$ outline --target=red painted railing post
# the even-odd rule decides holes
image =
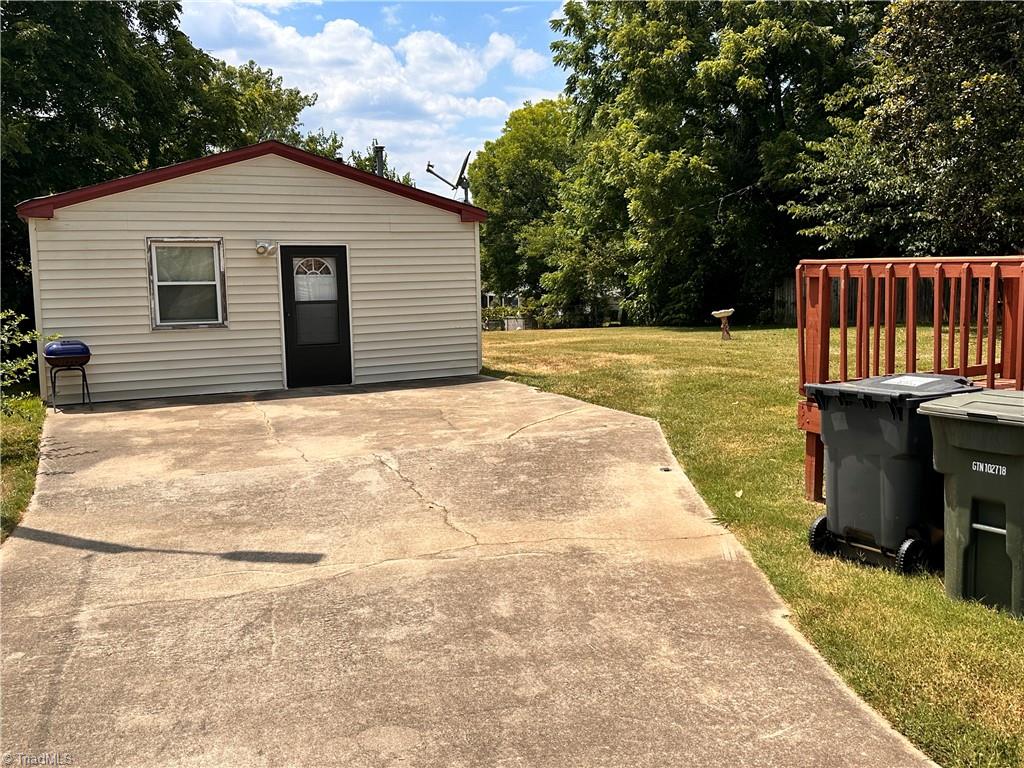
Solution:
[[[840,348],[839,377],[840,381],[846,381],[848,377],[848,319],[847,315],[848,301],[848,292],[849,270],[845,263],[840,270],[839,300]]]
[[[955,348],[956,334],[955,315],[958,277],[951,273],[949,279],[949,293],[948,316],[949,333],[947,358],[949,367],[952,368],[955,362]]]
[[[939,373],[942,368],[942,299],[944,276],[944,266],[940,263],[935,266],[935,276],[933,280],[933,373]]]
[[[804,394],[804,385],[806,381],[806,336],[805,332],[806,320],[806,310],[804,296],[804,279],[805,267],[798,265],[795,272],[795,293],[798,351],[799,388],[800,394]]]
[[[984,339],[983,331],[985,318],[985,295],[986,281],[979,276],[978,281],[977,305],[976,314],[977,342],[975,349],[975,364],[981,364],[983,359]],[[994,270],[998,270],[998,264],[993,264],[989,266]]]
[[[896,341],[896,287],[895,266],[890,263],[885,266],[885,336],[886,340],[885,351],[885,371],[886,375],[894,373]]]
[[[1004,377],[1010,374],[1015,380],[1015,389],[1024,391],[1024,263],[1018,270],[1017,280],[1007,281],[1003,284],[1008,288],[1005,301],[1007,307],[1011,307],[1009,329],[1004,328],[1004,339],[1009,331],[1010,342],[1006,350],[1010,353],[1010,361],[1008,369],[1005,355],[1003,373]]]
[[[993,263],[991,267],[992,273],[989,279],[988,313],[989,317],[987,329],[987,354],[986,377],[986,386],[992,389],[995,385],[995,364],[996,342],[995,338],[997,318],[997,303],[1000,268],[998,263]],[[979,347],[980,343],[980,327],[979,329]]]
[[[1004,278],[1002,285],[1002,298],[1003,304],[1001,316],[1001,322],[1002,334],[1000,344],[1000,358],[1002,362],[1003,375],[1009,377],[1013,376],[1015,369],[1013,354],[1013,317],[1015,306],[1015,293],[1013,289],[1013,278]]]
[[[856,339],[857,343],[857,358],[856,365],[858,378],[863,378],[870,375],[869,353],[870,345],[869,316],[869,301],[871,286],[871,266],[864,264],[858,282],[858,306]]]
[[[908,372],[916,372],[917,366],[917,340],[916,336],[917,306],[918,268],[916,264],[910,264],[907,281],[905,319],[907,333],[906,356],[906,368]]]
[[[959,352],[959,373],[962,377],[967,375],[970,342],[971,336],[969,323],[972,293],[972,272],[969,264],[964,263],[961,269],[960,289],[959,336],[960,343]]]
[[[873,342],[872,357],[874,376],[878,376],[881,372],[880,365],[880,342],[882,318],[881,312],[882,306],[882,282],[881,277],[874,278],[874,298],[873,321]]]

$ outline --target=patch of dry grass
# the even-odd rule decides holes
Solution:
[[[527,331],[484,335],[486,372],[602,405],[656,418],[661,423],[672,449],[717,516],[737,534],[791,608],[797,625],[859,694],[943,766],[1012,766],[1024,763],[1024,622],[980,605],[947,600],[937,576],[904,577],[888,571],[815,556],[806,547],[806,528],[821,508],[803,499],[803,434],[796,429],[796,335],[794,330],[734,330],[734,341],[722,342],[717,329],[616,328],[561,331]],[[919,346],[919,360],[931,362],[931,342]],[[904,349],[901,337],[896,357],[899,362]]]

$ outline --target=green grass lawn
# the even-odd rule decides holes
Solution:
[[[0,541],[6,538],[18,523],[33,493],[39,454],[39,441],[45,410],[44,404],[37,398],[31,398],[12,402],[12,414],[0,413],[0,475],[2,526],[0,530]]]
[[[824,509],[803,499],[803,433],[796,429],[796,332],[789,329],[735,330],[732,342],[720,341],[718,329],[615,328],[563,331],[530,331],[484,334],[485,372],[588,401],[658,419],[675,454],[717,516],[739,537],[790,607],[799,628],[858,693],[937,762],[945,766],[1024,766],[1024,622],[977,604],[950,601],[945,597],[940,577],[924,574],[909,578],[884,570],[811,555],[806,543],[807,525]]]

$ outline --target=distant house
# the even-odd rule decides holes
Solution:
[[[19,204],[18,213],[29,226],[36,319],[42,333],[84,340],[94,352],[88,371],[94,400],[110,400],[400,380],[477,373],[481,363],[480,329],[479,224],[487,214],[478,208],[404,185],[280,143],[271,141]],[[40,372],[44,396],[48,381]]]

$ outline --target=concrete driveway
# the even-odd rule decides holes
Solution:
[[[731,535],[714,524],[651,420],[480,377],[419,386],[350,388],[222,400],[158,402],[53,415],[46,422],[38,491],[24,524],[2,548],[2,749],[10,754],[71,754],[75,766],[249,766],[306,764],[340,766],[919,766],[924,759],[853,696],[788,625],[783,606]]]

